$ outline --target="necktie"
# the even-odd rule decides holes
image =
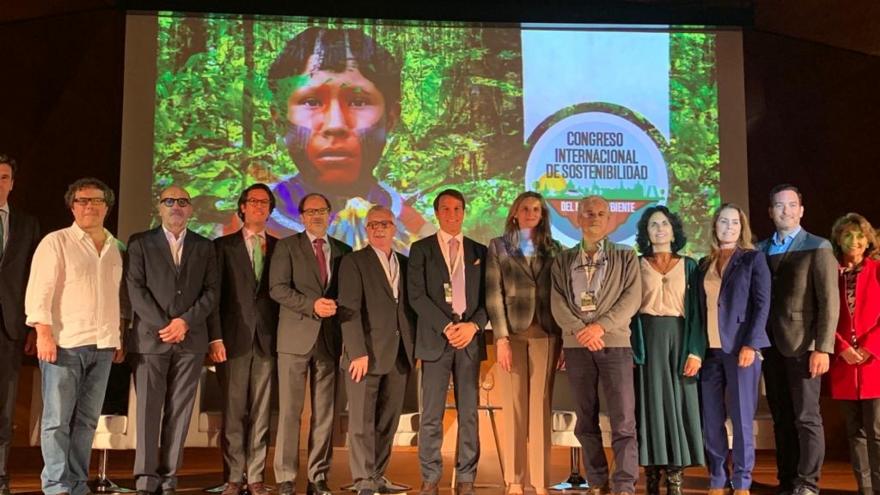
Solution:
[[[256,280],[258,283],[260,282],[264,264],[264,255],[262,247],[262,238],[258,235],[254,235],[250,238],[251,244],[253,268]]]
[[[317,259],[318,267],[321,281],[322,285],[326,287],[328,277],[325,254],[323,248],[324,243],[324,239],[320,238],[313,241],[315,250],[315,255]]]
[[[462,317],[466,308],[466,294],[464,268],[464,263],[457,263],[459,250],[459,241],[453,237],[449,242],[449,249],[450,265],[453,271],[450,275],[453,294],[453,298],[452,306],[453,312]]]
[[[0,259],[5,252],[5,231],[4,227],[6,216],[6,210],[0,210]]]

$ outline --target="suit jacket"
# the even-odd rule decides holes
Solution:
[[[766,330],[767,321],[770,308],[771,276],[766,260],[766,256],[760,251],[736,248],[724,270],[718,300],[718,326],[722,349],[727,354],[737,354],[744,345],[757,350],[771,346]],[[703,258],[700,262],[698,285],[703,319],[706,320],[706,295],[704,283],[705,271],[709,269],[708,258]]]
[[[216,257],[213,242],[189,229],[185,235],[179,268],[175,266],[169,245],[162,226],[133,235],[129,241],[126,280],[133,313],[132,329],[125,339],[125,347],[129,352],[144,354],[160,354],[170,352],[174,348],[186,353],[206,353],[208,348],[208,334],[207,321],[217,302],[219,291]],[[189,327],[183,341],[177,344],[163,343],[158,335],[158,331],[168,325],[171,320],[179,317],[186,321]]]
[[[530,326],[535,318],[540,326],[549,333],[561,336],[561,330],[553,318],[550,307],[552,257],[534,256],[533,267],[517,246],[512,246],[503,236],[490,240],[488,249],[486,273],[486,308],[490,318],[495,339],[509,337],[511,333],[523,332]],[[562,251],[557,242],[556,251]]]
[[[351,247],[342,242],[330,237],[331,265],[330,281],[327,287],[323,287],[313,247],[306,232],[302,232],[283,239],[277,243],[272,257],[269,275],[270,297],[280,304],[280,310],[277,337],[277,352],[287,354],[306,355],[310,353],[320,334],[335,357],[339,356],[341,340],[338,318],[338,314],[329,318],[319,318],[313,311],[315,301],[320,298],[337,299],[339,276],[339,266],[343,255],[351,252]]]
[[[220,291],[219,296],[219,303],[209,319],[209,341],[222,339],[228,357],[233,358],[246,353],[252,349],[255,341],[265,355],[275,354],[279,306],[269,295],[269,274],[272,255],[278,239],[270,235],[266,234],[266,251],[261,278],[257,281],[249,255],[242,230],[216,239],[214,243],[217,259]]]
[[[815,350],[830,353],[834,351],[835,331],[839,314],[839,300],[837,284],[837,263],[828,240],[800,230],[785,253],[767,257],[772,276],[771,304],[768,324],[771,343],[785,356],[794,357]],[[771,243],[769,239],[759,243],[757,248],[767,254]]]
[[[860,272],[856,276],[854,311],[850,312],[846,296],[846,283],[843,275],[839,275],[839,297],[841,310],[835,336],[835,352],[839,353],[852,346],[852,339],[855,338],[857,346],[866,350],[873,356],[859,365],[849,365],[841,356],[836,356],[832,359],[828,379],[832,398],[843,400],[860,400],[880,398],[880,261],[873,259],[864,259]]]
[[[394,368],[401,343],[411,368],[414,366],[415,316],[407,302],[406,291],[407,259],[403,254],[395,253],[400,268],[398,282],[398,299],[394,299],[393,292],[381,262],[373,248],[368,246],[343,257],[340,268],[339,298],[341,327],[343,343],[341,367],[347,369],[352,359],[368,355],[368,373],[378,375],[387,374]]]
[[[40,238],[38,222],[34,217],[14,207],[9,207],[9,230],[7,243],[0,262],[0,309],[2,311],[3,324],[1,329],[10,340],[19,340],[24,338],[29,330],[25,323],[24,299],[26,287],[33,255]]]
[[[438,360],[449,344],[443,331],[452,322],[453,314],[452,306],[445,301],[444,284],[451,283],[448,269],[436,233],[412,244],[410,251],[407,280],[408,299],[418,318],[415,354],[416,358],[430,361]],[[483,332],[488,322],[488,314],[485,308],[485,272],[487,247],[464,236],[462,245],[465,271],[466,299],[466,308],[460,321],[475,323],[479,329],[477,334],[465,349],[471,358],[480,361],[486,359],[485,336]]]

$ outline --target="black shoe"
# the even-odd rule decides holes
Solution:
[[[660,491],[661,469],[657,466],[645,466],[646,484],[646,491],[647,495],[659,495]]]
[[[378,493],[384,495],[405,493],[411,489],[411,487],[403,484],[395,483],[391,481],[385,477],[382,477],[379,481]]]
[[[374,495],[378,492],[372,489],[361,489],[357,491],[357,495]]]
[[[293,482],[289,481],[285,481],[278,484],[276,488],[277,488],[279,495],[295,495],[295,486]]]
[[[307,488],[307,495],[333,495],[327,484],[326,480],[319,480],[314,482],[309,482]]]
[[[458,482],[455,487],[455,495],[475,495],[474,486],[474,482]]]
[[[438,489],[438,482],[423,482],[420,490],[419,495],[438,495],[439,490]]]
[[[792,491],[792,495],[818,495],[819,493],[818,491],[804,485],[799,485]]]

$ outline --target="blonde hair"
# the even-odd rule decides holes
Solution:
[[[710,228],[712,232],[710,246],[710,253],[704,264],[704,269],[716,261],[720,255],[721,248],[717,238],[716,225],[722,211],[726,209],[731,209],[737,212],[740,220],[741,230],[739,238],[737,241],[737,247],[744,250],[753,250],[754,246],[752,242],[752,233],[747,215],[741,207],[734,203],[723,203],[715,212],[712,218]]]

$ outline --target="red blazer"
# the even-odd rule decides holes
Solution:
[[[880,398],[880,262],[872,259],[864,259],[862,270],[856,278],[855,307],[852,315],[846,302],[845,281],[843,275],[839,276],[840,308],[840,315],[836,332],[835,354],[832,358],[829,374],[829,386],[832,398],[844,400],[855,400]],[[872,356],[861,365],[850,365],[840,356],[840,352],[849,348],[852,329],[854,329],[859,347],[867,350]]]

